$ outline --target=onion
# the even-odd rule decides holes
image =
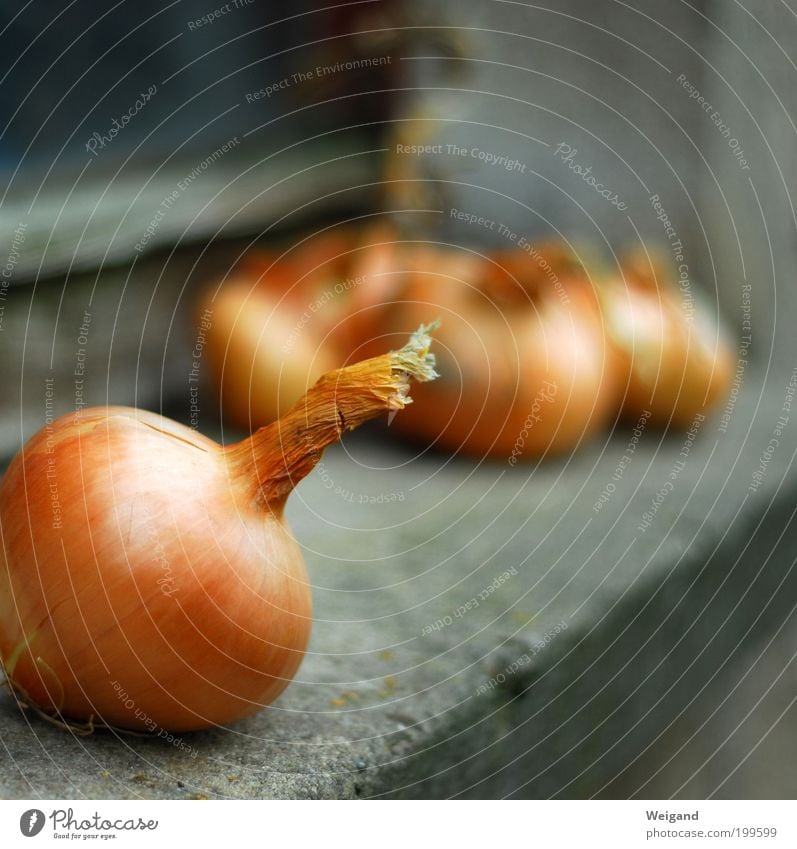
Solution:
[[[329,371],[337,361],[332,352],[320,343],[316,327],[299,328],[296,321],[303,311],[288,305],[280,293],[264,288],[252,288],[250,278],[242,275],[229,280],[210,306],[202,308],[212,310],[206,345],[207,360],[219,391],[226,421],[250,430],[280,418],[322,374]]]
[[[342,323],[350,294],[357,284],[348,274],[351,252],[358,245],[353,231],[334,231],[310,239],[293,251],[281,256],[275,253],[254,252],[213,291],[208,291],[199,304],[199,313],[211,316],[206,336],[206,352],[212,375],[219,390],[226,420],[249,430],[276,420],[291,407],[315,381],[345,359],[350,350],[346,324]]]
[[[427,329],[422,326],[403,349],[326,374],[286,416],[240,443],[224,447],[186,427],[151,413],[122,407],[92,408],[57,419],[34,436],[13,460],[0,485],[0,656],[7,678],[20,700],[57,719],[137,730],[184,731],[231,723],[269,704],[289,683],[301,663],[311,629],[311,597],[301,552],[284,519],[283,508],[292,489],[317,463],[324,448],[381,411],[402,409],[408,402],[409,376],[423,382],[436,377]]]
[[[438,383],[434,401],[424,407],[422,416],[409,413],[394,425],[402,432],[447,450],[506,459],[512,464],[546,454],[570,451],[606,423],[616,409],[619,372],[615,352],[606,342],[603,321],[590,278],[581,264],[559,244],[540,245],[534,256],[520,249],[487,257],[429,246],[394,247],[391,272],[377,272],[394,279],[403,275],[403,285],[394,284],[370,325],[377,330],[367,350],[382,345],[431,309],[442,316],[438,353],[444,378]],[[383,256],[375,266],[381,270],[391,265]]]
[[[652,424],[688,424],[728,393],[733,367],[730,348],[716,323],[689,290],[681,291],[662,262],[652,266],[646,254],[624,263],[625,285],[596,264],[594,277],[561,241],[533,246],[519,240],[517,249],[485,256],[419,241],[400,241],[391,225],[383,222],[364,231],[346,230],[308,239],[285,260],[264,259],[244,264],[233,280],[225,282],[216,298],[208,351],[220,383],[225,415],[247,428],[275,420],[330,364],[382,350],[433,311],[444,318],[439,338],[444,378],[434,389],[434,398],[403,415],[394,428],[411,437],[446,450],[516,462],[571,451],[620,413],[635,423],[645,410]],[[269,391],[250,395],[253,384]],[[430,390],[419,387],[419,401]]]
[[[601,293],[609,337],[620,358],[626,391],[622,406],[623,415],[630,421],[637,421],[644,411],[650,412],[649,421],[658,425],[689,426],[698,415],[705,415],[729,392],[733,371],[733,358],[730,346],[717,321],[710,318],[710,313],[697,295],[687,288],[681,291],[669,266],[660,259],[651,260],[646,254],[635,254],[622,263],[626,286],[609,282]]]

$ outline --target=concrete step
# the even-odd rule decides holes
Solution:
[[[234,727],[185,736],[175,743],[100,733],[81,739],[19,711],[8,693],[0,699],[0,735],[8,761],[0,782],[2,797],[133,798],[325,798],[445,796],[579,796],[614,792],[646,749],[661,740],[692,700],[733,677],[737,660],[766,642],[791,616],[797,592],[793,568],[796,426],[789,421],[772,452],[771,441],[795,375],[755,372],[750,366],[728,416],[705,421],[693,442],[682,433],[645,432],[635,444],[628,426],[566,459],[513,468],[505,463],[477,463],[414,451],[393,441],[387,428],[349,436],[293,494],[287,513],[304,549],[314,587],[316,619],[310,650],[294,683],[274,705]],[[596,510],[610,482],[616,489]]]

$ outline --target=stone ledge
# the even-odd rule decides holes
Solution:
[[[592,509],[630,440],[628,427],[566,459],[520,468],[426,455],[419,458],[375,432],[350,436],[298,489],[288,506],[291,523],[309,561],[317,619],[309,653],[296,680],[274,706],[229,729],[185,736],[182,746],[103,733],[80,739],[20,712],[7,693],[0,698],[0,737],[9,762],[0,781],[0,795],[7,798],[314,798],[482,796],[623,795],[622,773],[645,747],[653,744],[702,688],[720,680],[740,654],[776,630],[794,606],[793,531],[797,429],[791,422],[755,493],[748,490],[781,408],[789,374],[769,375],[768,383],[750,370],[725,434],[707,420],[649,528],[639,531],[640,520],[673,470],[685,438],[646,432],[602,510]],[[462,616],[455,612],[477,599]]]

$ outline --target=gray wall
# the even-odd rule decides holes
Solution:
[[[571,0],[555,4],[556,12],[515,2],[436,3],[419,18],[430,23],[443,19],[463,28],[458,34],[461,57],[447,63],[417,62],[416,81],[429,86],[440,84],[461,90],[456,94],[427,91],[421,106],[427,113],[444,119],[437,124],[434,141],[477,148],[524,163],[524,172],[485,164],[472,157],[430,156],[419,162],[418,171],[478,187],[450,186],[445,198],[449,205],[475,210],[534,236],[552,229],[577,240],[601,244],[606,254],[619,247],[638,244],[638,233],[657,242],[666,237],[649,198],[657,193],[689,249],[690,265],[698,265],[708,251],[700,225],[698,187],[701,116],[676,78],[680,74],[699,82],[704,71],[699,49],[707,27],[702,15],[682,3],[641,2],[633,10],[618,3]],[[578,152],[570,162],[590,171],[618,199],[613,205],[570,168],[556,150],[561,142]],[[478,228],[449,228],[462,237],[501,244],[494,232],[479,233]]]
[[[750,171],[741,171],[729,153],[728,141],[709,126],[704,145],[714,173],[701,172],[701,196],[718,275],[726,295],[726,302],[738,317],[740,310],[739,290],[745,276],[751,287],[752,333],[756,357],[771,361],[780,379],[787,377],[795,363],[794,333],[791,324],[797,314],[797,289],[794,278],[797,267],[797,222],[795,218],[795,189],[797,170],[797,96],[795,57],[797,20],[794,1],[773,3],[766,0],[745,0],[736,3],[716,2],[715,26],[708,32],[706,51],[713,67],[706,70],[706,90],[749,155]]]
[[[757,357],[770,358],[787,377],[793,347],[788,317],[795,314],[795,221],[793,192],[797,162],[794,45],[797,41],[797,18],[792,4],[761,0],[665,3],[564,0],[553,10],[518,2],[475,2],[466,4],[450,1],[423,5],[412,24],[448,22],[461,27],[448,50],[460,57],[443,61],[413,60],[414,82],[428,89],[405,107],[405,114],[433,119],[419,139],[427,143],[456,144],[519,160],[526,168],[510,171],[467,156],[429,155],[405,166],[407,173],[450,181],[442,192],[426,192],[425,206],[444,211],[440,236],[466,243],[507,244],[493,229],[453,222],[445,214],[452,206],[480,214],[533,237],[554,230],[577,242],[601,245],[606,255],[644,240],[667,249],[680,238],[691,285],[716,304],[737,330],[742,322],[742,286],[750,283],[753,346]],[[560,142],[578,151],[570,162],[587,169],[618,198],[612,205],[555,154]],[[657,194],[677,236],[670,239],[649,198]]]

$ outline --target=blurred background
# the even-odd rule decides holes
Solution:
[[[716,556],[733,563],[762,521],[780,548],[764,565],[782,579],[778,613],[766,612],[769,595],[747,598],[744,576],[701,631],[706,642],[745,599],[748,619],[706,666],[681,680],[645,738],[608,733],[590,742],[578,766],[565,760],[537,785],[527,759],[512,773],[509,754],[493,754],[488,766],[502,781],[477,787],[484,795],[578,793],[617,796],[793,796],[797,789],[792,565],[796,544],[789,511],[752,499],[716,518],[715,506],[735,502],[725,489],[727,462],[748,453],[754,470],[796,364],[792,318],[797,315],[795,211],[797,87],[793,60],[797,15],[793,2],[558,0],[544,4],[505,0],[364,0],[338,4],[253,0],[106,4],[35,0],[21,7],[0,3],[0,117],[0,269],[0,451],[4,464],[44,422],[44,380],[54,380],[56,415],[84,404],[123,404],[154,409],[227,442],[244,432],[221,418],[217,392],[206,378],[199,406],[189,378],[195,360],[200,295],[257,247],[288,249],[329,226],[386,219],[401,235],[487,253],[507,247],[500,229],[465,221],[451,211],[463,210],[536,239],[554,238],[578,244],[612,269],[622,253],[645,246],[670,254],[674,240],[681,244],[690,288],[727,329],[739,402],[723,461],[711,458],[716,431],[704,434],[707,460],[694,485],[716,477],[716,488],[690,503],[690,489],[672,499],[691,527],[667,554],[668,570],[646,572],[641,590],[630,573],[601,601],[608,610],[633,585],[643,606],[688,553],[697,575]],[[524,471],[534,499],[556,485],[566,506],[589,484],[597,493],[624,449],[628,431],[603,436],[573,463]],[[355,464],[419,462],[439,489],[429,504],[448,498],[481,462],[384,447],[384,427],[352,441]],[[791,436],[768,472],[772,498],[792,498]],[[647,474],[660,486],[655,463],[669,469],[683,441],[679,433],[672,444],[652,436]],[[603,754],[623,751],[593,783],[572,783]],[[479,735],[450,744],[454,759],[477,756]],[[480,558],[501,551],[485,519]],[[446,795],[445,785],[432,782],[408,793]],[[76,396],[76,357],[82,349],[86,365]],[[700,683],[716,671],[719,656],[723,673],[705,690]],[[638,490],[628,490],[623,506],[643,503]],[[573,553],[569,574],[579,574],[586,561]],[[501,727],[509,735],[528,706]],[[597,611],[579,634],[604,622]],[[431,591],[416,581],[413,592],[422,598]],[[424,543],[433,536],[432,522],[421,531]],[[457,586],[450,576],[435,591]],[[400,153],[415,144],[427,152]]]

